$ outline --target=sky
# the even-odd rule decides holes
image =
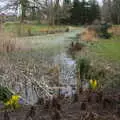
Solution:
[[[101,6],[102,3],[102,0],[97,0]]]
[[[0,1],[0,6],[2,6],[6,3],[4,3]]]
[[[102,5],[102,1],[104,0],[97,0],[100,5]],[[85,0],[87,1],[89,0]]]

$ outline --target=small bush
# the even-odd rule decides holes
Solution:
[[[101,25],[100,37],[107,39],[108,39],[112,36],[110,35],[112,34],[108,33],[108,29],[111,28],[111,25],[107,24],[109,23],[105,23]]]
[[[28,32],[27,30],[28,33],[28,36],[32,36],[31,28],[28,28]]]

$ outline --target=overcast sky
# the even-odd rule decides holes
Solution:
[[[96,0],[100,3],[98,4],[102,4],[102,0]]]

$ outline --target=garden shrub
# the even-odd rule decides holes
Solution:
[[[106,23],[102,23],[101,26],[100,37],[107,39],[108,39],[112,36],[111,35],[108,31],[108,29],[112,26],[110,25],[109,24],[105,22]]]

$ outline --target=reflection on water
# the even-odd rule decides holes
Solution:
[[[59,64],[60,66],[60,70],[59,83],[64,86],[64,85],[67,86],[71,86],[71,85],[75,86],[76,84],[76,77],[75,72],[76,74],[76,63],[72,58],[68,57],[65,53],[60,53],[62,54],[57,55],[54,60],[55,64]]]

